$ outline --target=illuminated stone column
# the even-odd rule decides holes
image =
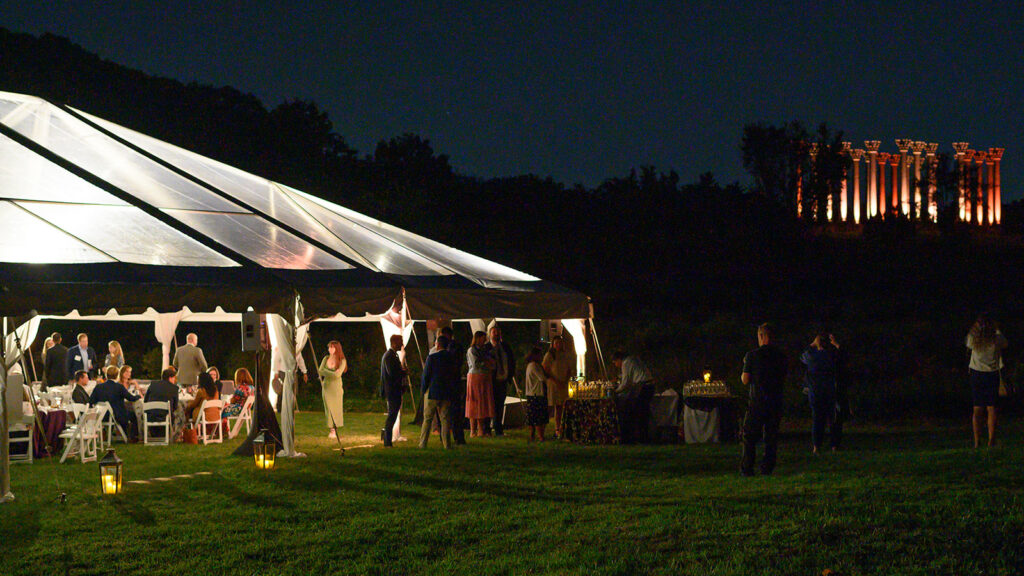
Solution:
[[[965,222],[970,223],[974,222],[974,208],[976,200],[975,191],[975,186],[970,175],[972,162],[976,152],[971,149],[966,149],[963,154],[964,193],[965,195]]]
[[[859,224],[860,218],[860,194],[859,171],[859,163],[866,153],[863,149],[856,149],[851,152],[851,156],[853,161],[853,197],[852,201],[853,215],[854,222]]]
[[[888,206],[886,200],[887,191],[886,190],[886,169],[890,153],[879,153],[877,158],[878,162],[879,188],[878,200],[877,204],[878,208],[878,213],[884,217],[888,211]]]
[[[984,215],[985,201],[985,189],[984,180],[985,166],[987,158],[987,152],[983,151],[976,151],[974,155],[974,159],[977,164],[977,178],[975,198],[975,211],[976,221],[980,226],[985,223]]]
[[[986,176],[987,190],[986,215],[987,224],[992,225],[995,223],[995,211],[996,205],[995,198],[994,175],[994,159],[990,150],[987,154],[986,164],[987,178]]]
[[[890,213],[893,217],[899,214],[900,209],[898,182],[898,172],[902,158],[900,154],[891,154],[889,160],[892,171],[892,188],[890,208]]]
[[[813,175],[815,168],[815,160],[818,149],[818,143],[811,143],[808,150],[811,161],[811,174]],[[798,217],[802,216],[802,183],[801,185],[802,176],[798,178],[797,197],[797,209]],[[820,215],[821,211],[817,206],[816,200],[814,204],[815,209],[812,213],[812,220],[817,218]]]
[[[908,139],[896,139],[896,145],[899,150],[902,161],[901,166],[900,190],[901,194],[901,213],[910,217],[910,204],[909,167],[910,156],[908,154],[912,141]]]
[[[933,222],[937,222],[938,210],[937,187],[937,161],[936,154],[938,147],[938,143],[928,143],[925,148],[926,158],[926,168],[928,172],[927,212],[929,219]]]
[[[877,199],[877,177],[876,173],[877,163],[877,156],[881,141],[865,141],[865,146],[867,150],[868,159],[867,166],[867,198],[866,215],[868,218],[877,216],[878,212]]]
[[[966,221],[966,167],[964,164],[964,155],[969,146],[969,142],[955,142],[952,144],[955,151],[956,166],[959,173],[958,194],[959,220]]]
[[[993,180],[994,195],[995,201],[994,205],[995,221],[997,225],[1001,223],[1001,177],[1000,173],[1001,163],[1001,158],[1004,152],[1004,148],[990,148],[989,153],[989,157],[993,159],[994,163]]]
[[[913,201],[912,209],[914,213],[914,217],[920,219],[923,213],[923,205],[921,189],[919,185],[921,180],[921,154],[924,150],[926,146],[925,142],[920,141],[916,141],[911,144],[911,148],[914,155],[914,170],[913,191],[912,195]]]
[[[849,183],[849,169],[845,170],[840,192],[840,209],[841,221],[846,222],[848,217],[848,205],[847,198]],[[843,142],[841,153],[848,156],[852,154],[852,142]]]

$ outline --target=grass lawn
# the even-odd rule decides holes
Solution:
[[[256,471],[251,460],[228,456],[240,439],[221,446],[116,446],[130,480],[206,472],[213,474],[128,485],[121,498],[100,498],[97,465],[39,463],[11,466],[16,502],[0,506],[0,575],[31,574],[215,575],[230,574],[821,574],[825,568],[847,574],[1021,574],[1024,570],[1024,428],[1004,423],[1001,448],[968,450],[966,428],[853,428],[845,452],[812,457],[804,433],[785,435],[774,477],[740,478],[737,473],[738,445],[587,447],[554,442],[528,446],[521,431],[445,452],[433,437],[431,449],[419,451],[411,440],[384,451],[377,437],[383,414],[346,413],[345,445],[374,445],[339,456],[325,436],[320,413],[301,413],[297,425],[298,444],[309,458],[284,460],[270,474]],[[68,495],[68,504],[59,505],[57,482]],[[419,427],[405,426],[405,435],[413,439]]]

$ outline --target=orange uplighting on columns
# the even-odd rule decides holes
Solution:
[[[860,218],[860,194],[859,171],[859,166],[860,160],[865,156],[865,150],[861,149],[856,149],[851,152],[851,156],[853,161],[853,197],[852,202],[854,222],[859,224]]]

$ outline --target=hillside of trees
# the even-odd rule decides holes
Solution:
[[[327,111],[310,101],[289,101],[270,106],[234,88],[210,86],[151,76],[101,59],[62,37],[21,35],[0,28],[0,90],[32,94],[73,106],[141,132],[331,200],[374,217],[591,295],[605,351],[622,346],[644,353],[664,384],[680,384],[708,366],[737,387],[742,353],[755,345],[754,325],[767,319],[778,323],[794,357],[819,325],[834,331],[848,345],[855,407],[864,417],[958,413],[969,398],[962,338],[978,311],[991,311],[1001,318],[1012,345],[1024,341],[1024,294],[1017,272],[1024,263],[1024,245],[1020,240],[1024,211],[1019,203],[1005,206],[1003,227],[988,231],[894,220],[869,222],[863,226],[821,225],[796,219],[793,199],[787,195],[786,139],[774,138],[794,127],[737,126],[737,140],[755,184],[721,183],[709,172],[694,182],[682,182],[674,170],[641,165],[623,175],[611,175],[596,187],[571,186],[540,175],[485,179],[464,176],[423,135],[384,135],[373,151],[354,151],[333,128]],[[371,392],[377,346],[370,335],[355,333],[371,367],[353,377],[351,388]],[[813,136],[832,146],[843,134],[824,125]],[[793,366],[793,407],[802,410],[797,386],[801,371]],[[810,197],[828,195],[827,180]],[[751,133],[772,136],[748,142]]]

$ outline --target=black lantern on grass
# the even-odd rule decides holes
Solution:
[[[121,493],[122,488],[123,468],[123,461],[118,457],[113,449],[110,449],[102,459],[98,462],[100,470],[102,491],[103,495],[115,495]]]
[[[265,470],[269,470],[274,469],[276,452],[276,444],[272,439],[268,442],[265,429],[261,429],[253,441],[253,452],[256,465],[258,469]]]

